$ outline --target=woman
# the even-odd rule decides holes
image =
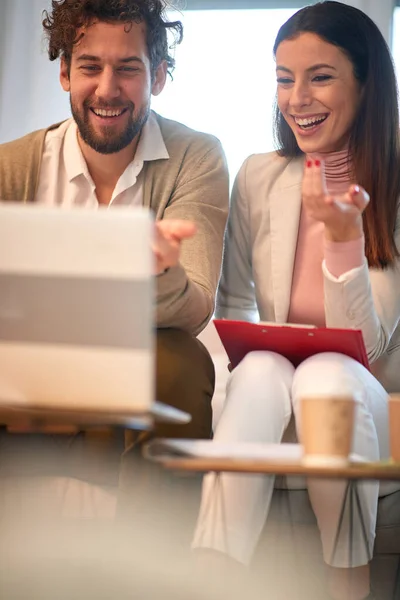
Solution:
[[[325,2],[301,9],[281,27],[274,45],[277,77],[276,134],[279,150],[270,154],[250,156],[241,168],[234,187],[217,308],[218,318],[306,323],[362,330],[373,374],[349,357],[328,352],[308,359],[296,369],[283,357],[266,351],[249,354],[230,375],[225,406],[214,436],[217,441],[279,443],[293,414],[299,439],[299,398],[304,395],[354,394],[358,400],[353,451],[372,460],[388,457],[388,392],[399,390],[400,326],[400,221],[397,214],[400,186],[397,89],[390,53],[376,25],[361,11],[337,2]],[[201,510],[193,546],[224,552],[228,546],[230,558],[248,564],[267,516],[274,484],[273,477],[225,475],[221,476],[226,506],[224,523],[209,509],[213,488],[213,474],[205,477]],[[351,565],[346,543],[340,545],[332,561],[335,532],[344,493],[343,482],[308,481],[308,493],[319,525],[325,562],[330,565],[329,588],[333,598],[358,600],[369,596],[369,561],[372,556],[379,489],[378,482],[359,485],[370,548],[365,552],[361,530],[353,538],[353,561]]]

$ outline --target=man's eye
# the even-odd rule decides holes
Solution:
[[[92,72],[97,71],[101,68],[97,65],[83,65],[81,68],[82,70]]]
[[[118,70],[122,72],[132,73],[137,72],[140,70],[136,67],[128,67],[124,66],[126,67],[120,67]]]

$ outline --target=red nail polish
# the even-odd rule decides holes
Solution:
[[[320,167],[321,163],[320,160],[316,159],[315,161],[315,165],[316,167]]]
[[[309,169],[312,165],[312,161],[311,160],[307,160],[307,163],[306,164]]]
[[[360,192],[360,187],[357,185],[356,184],[353,188],[353,194],[359,194]]]

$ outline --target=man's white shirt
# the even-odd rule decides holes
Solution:
[[[38,186],[35,198],[36,202],[49,206],[55,206],[72,207],[76,206],[97,208],[99,204],[96,196],[95,185],[89,171],[78,142],[77,133],[77,125],[72,118],[63,123],[56,129],[48,132],[45,141]],[[143,202],[143,166],[145,161],[149,161],[170,158],[154,113],[150,113],[149,117],[143,128],[134,158],[119,179],[112,194],[110,205],[141,206]]]

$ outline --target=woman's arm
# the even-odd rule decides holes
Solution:
[[[220,318],[225,318],[258,322],[258,316],[252,272],[251,255],[251,234],[249,222],[249,209],[246,192],[246,182],[248,162],[248,158],[241,168],[236,178],[232,192],[229,217],[225,238],[222,271],[217,297],[216,316]]]
[[[326,187],[323,169],[323,164],[306,165],[303,182],[303,205],[311,216],[325,224],[326,254],[323,264],[325,313],[326,325],[332,327],[360,329],[363,334],[368,356],[371,363],[377,360],[386,350],[400,319],[400,258],[392,266],[384,270],[376,269],[369,269],[366,258],[360,252],[358,260],[356,249],[357,241],[363,243],[362,213],[369,201],[368,195],[359,186],[351,186],[348,193],[338,200],[329,196]],[[353,267],[340,274],[332,266],[332,255],[335,251],[335,243],[338,251],[351,246],[352,258],[347,264]],[[395,232],[398,248],[400,248],[400,215],[397,220]]]
[[[365,258],[362,266],[335,277],[330,273],[324,260],[323,267],[326,326],[361,329],[365,343],[369,360],[372,364],[386,351],[391,338],[400,320],[400,259],[396,259],[395,264],[385,270],[369,269]],[[396,227],[396,235],[397,247],[400,248],[400,212]]]

